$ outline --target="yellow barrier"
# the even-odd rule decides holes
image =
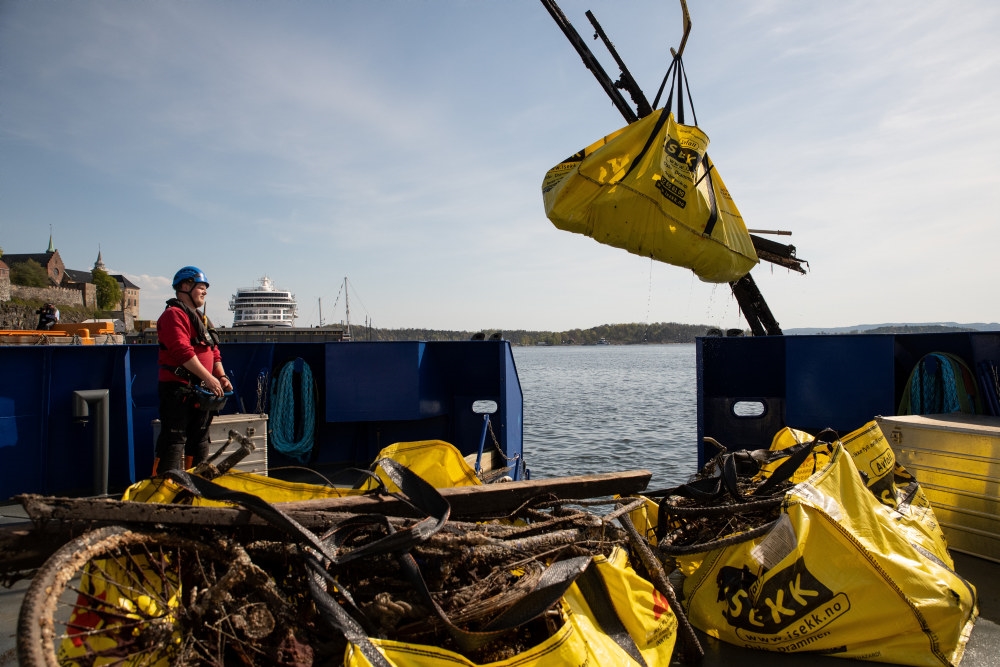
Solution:
[[[92,334],[92,329],[86,325],[76,325],[76,329],[48,330],[0,330],[0,341],[5,345],[30,344],[36,344],[42,339],[47,339],[53,342],[58,339],[63,345],[69,337],[75,339],[67,342],[84,345],[96,345],[96,339]],[[101,331],[96,335],[114,335],[112,331]],[[74,325],[62,325],[69,328]]]
[[[0,336],[64,336],[69,335],[64,331],[26,330],[0,330]]]

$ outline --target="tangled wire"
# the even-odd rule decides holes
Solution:
[[[669,557],[699,553],[754,539],[768,532],[779,518],[786,491],[794,486],[793,475],[803,469],[815,472],[817,464],[816,452],[828,448],[828,442],[818,439],[779,450],[729,451],[719,445],[722,450],[685,484],[657,493],[659,506],[656,531],[657,550],[663,555]]]
[[[418,583],[398,554],[386,553],[329,566],[329,573],[340,585],[335,595],[340,603],[354,612],[371,637],[439,646],[461,653],[475,662],[491,662],[510,657],[543,641],[561,627],[564,621],[557,602],[538,618],[471,650],[456,641],[450,625],[471,633],[482,632],[508,608],[535,588],[544,570],[554,562],[579,556],[610,555],[615,547],[627,548],[629,541],[626,531],[609,519],[559,501],[537,501],[515,512],[520,521],[492,521],[481,523],[448,521],[443,528],[409,550],[420,574]],[[331,636],[309,603],[307,569],[302,567],[303,549],[294,543],[258,542],[248,549],[254,560],[278,582],[280,590],[297,592],[287,596],[287,616],[297,619],[299,638],[314,637],[310,644],[324,645],[319,638]],[[347,553],[386,536],[378,523],[351,517],[321,537],[339,553]],[[403,531],[415,524],[413,519],[389,519],[389,531]],[[347,643],[326,641],[324,653],[341,654]],[[431,603],[421,589],[428,591]]]

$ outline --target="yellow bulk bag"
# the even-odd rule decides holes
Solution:
[[[454,445],[439,440],[394,443],[382,449],[373,463],[385,458],[393,459],[405,466],[436,488],[473,485],[482,483]],[[270,503],[289,502],[358,495],[375,488],[374,480],[369,480],[356,489],[288,481],[252,473],[231,470],[213,480],[216,484],[232,490],[250,493]],[[159,477],[138,482],[127,488],[121,500],[155,503],[171,503],[182,489],[178,483],[166,478]],[[190,497],[190,503],[199,506],[226,506],[230,504],[199,497]],[[383,472],[380,476],[393,492],[398,490]]]
[[[786,493],[779,521],[766,535],[704,554],[684,584],[684,604],[691,624],[712,636],[740,646],[779,652],[821,652],[844,657],[907,665],[958,665],[977,615],[976,590],[953,571],[947,552],[934,549],[934,540],[913,538],[928,527],[926,508],[898,502],[895,508],[882,503],[865,485],[850,451],[839,441],[833,444],[828,464]],[[844,439],[861,446],[865,436],[873,447],[855,446],[859,457],[868,460],[879,453],[877,438],[856,434]]]
[[[821,468],[826,466],[829,461],[829,451],[824,448],[814,448],[809,455],[792,474],[788,479],[793,483],[798,483],[806,480]],[[799,445],[817,440],[810,433],[786,427],[775,434],[769,449],[773,452],[784,450]],[[784,459],[777,458],[769,461],[762,463],[757,478],[762,479],[768,478],[782,463]]]
[[[249,493],[259,497],[269,503],[289,502],[342,497],[350,495],[359,495],[363,491],[354,489],[288,481],[253,473],[231,470],[225,474],[213,479],[213,483],[231,490]],[[121,500],[151,503],[172,503],[183,488],[176,482],[162,476],[138,482],[127,488]],[[211,500],[198,496],[190,496],[185,500],[196,506],[231,506],[231,503]]]
[[[950,568],[954,568],[954,562],[949,552],[946,539],[926,494],[915,478],[902,466],[897,463],[894,454],[877,422],[872,421],[859,429],[841,438],[844,447],[851,453],[862,480],[878,501],[892,510],[899,531],[904,532],[911,543],[922,547],[946,564]]]
[[[653,113],[601,139],[547,171],[542,186],[545,213],[557,228],[592,237],[597,241],[664,262],[692,269],[702,281],[718,283],[736,281],[750,271],[758,261],[753,244],[739,211],[706,152],[709,137],[696,126],[679,124],[666,109]]]
[[[610,599],[614,612],[632,639],[648,667],[668,667],[676,639],[678,623],[667,602],[648,581],[638,576],[628,564],[626,554],[617,548],[608,559],[598,556],[593,563]],[[489,667],[576,667],[583,665],[606,667],[633,667],[639,664],[604,631],[578,584],[574,582],[563,596],[561,606],[564,623],[556,632],[537,645],[504,660],[487,663]],[[477,667],[475,663],[459,654],[437,646],[371,639],[393,667]],[[345,667],[370,667],[370,663],[354,645],[348,645],[344,660]]]
[[[382,449],[377,456],[373,465],[385,458],[390,458],[403,465],[436,488],[444,488],[482,484],[475,471],[465,460],[460,451],[452,444],[439,440],[418,441],[394,443]],[[399,490],[384,473],[378,471],[380,477],[391,491]],[[374,480],[370,480],[362,488],[366,489],[374,488]]]

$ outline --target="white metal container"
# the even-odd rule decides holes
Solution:
[[[256,448],[234,468],[238,470],[268,475],[267,440],[268,414],[227,414],[215,416],[210,429],[210,456],[227,442],[229,431],[233,430],[251,439]],[[239,447],[239,443],[233,441],[220,458],[233,451]]]
[[[209,451],[210,457],[226,444],[229,437],[229,431],[233,430],[246,437],[250,438],[254,445],[254,450],[233,469],[264,475],[268,475],[267,438],[268,414],[227,414],[215,416],[209,431],[210,444]],[[239,448],[239,442],[233,441],[215,463]],[[153,442],[155,443],[160,431],[160,420],[156,419],[152,421],[154,431]]]
[[[932,505],[951,549],[1000,562],[1000,417],[954,413],[948,414],[877,417],[878,422],[899,463],[917,478]]]

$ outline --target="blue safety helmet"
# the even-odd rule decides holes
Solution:
[[[209,283],[204,273],[198,268],[194,266],[186,266],[177,271],[173,279],[172,285],[176,292],[180,284],[188,280],[194,280],[195,283],[203,283],[209,287]]]

